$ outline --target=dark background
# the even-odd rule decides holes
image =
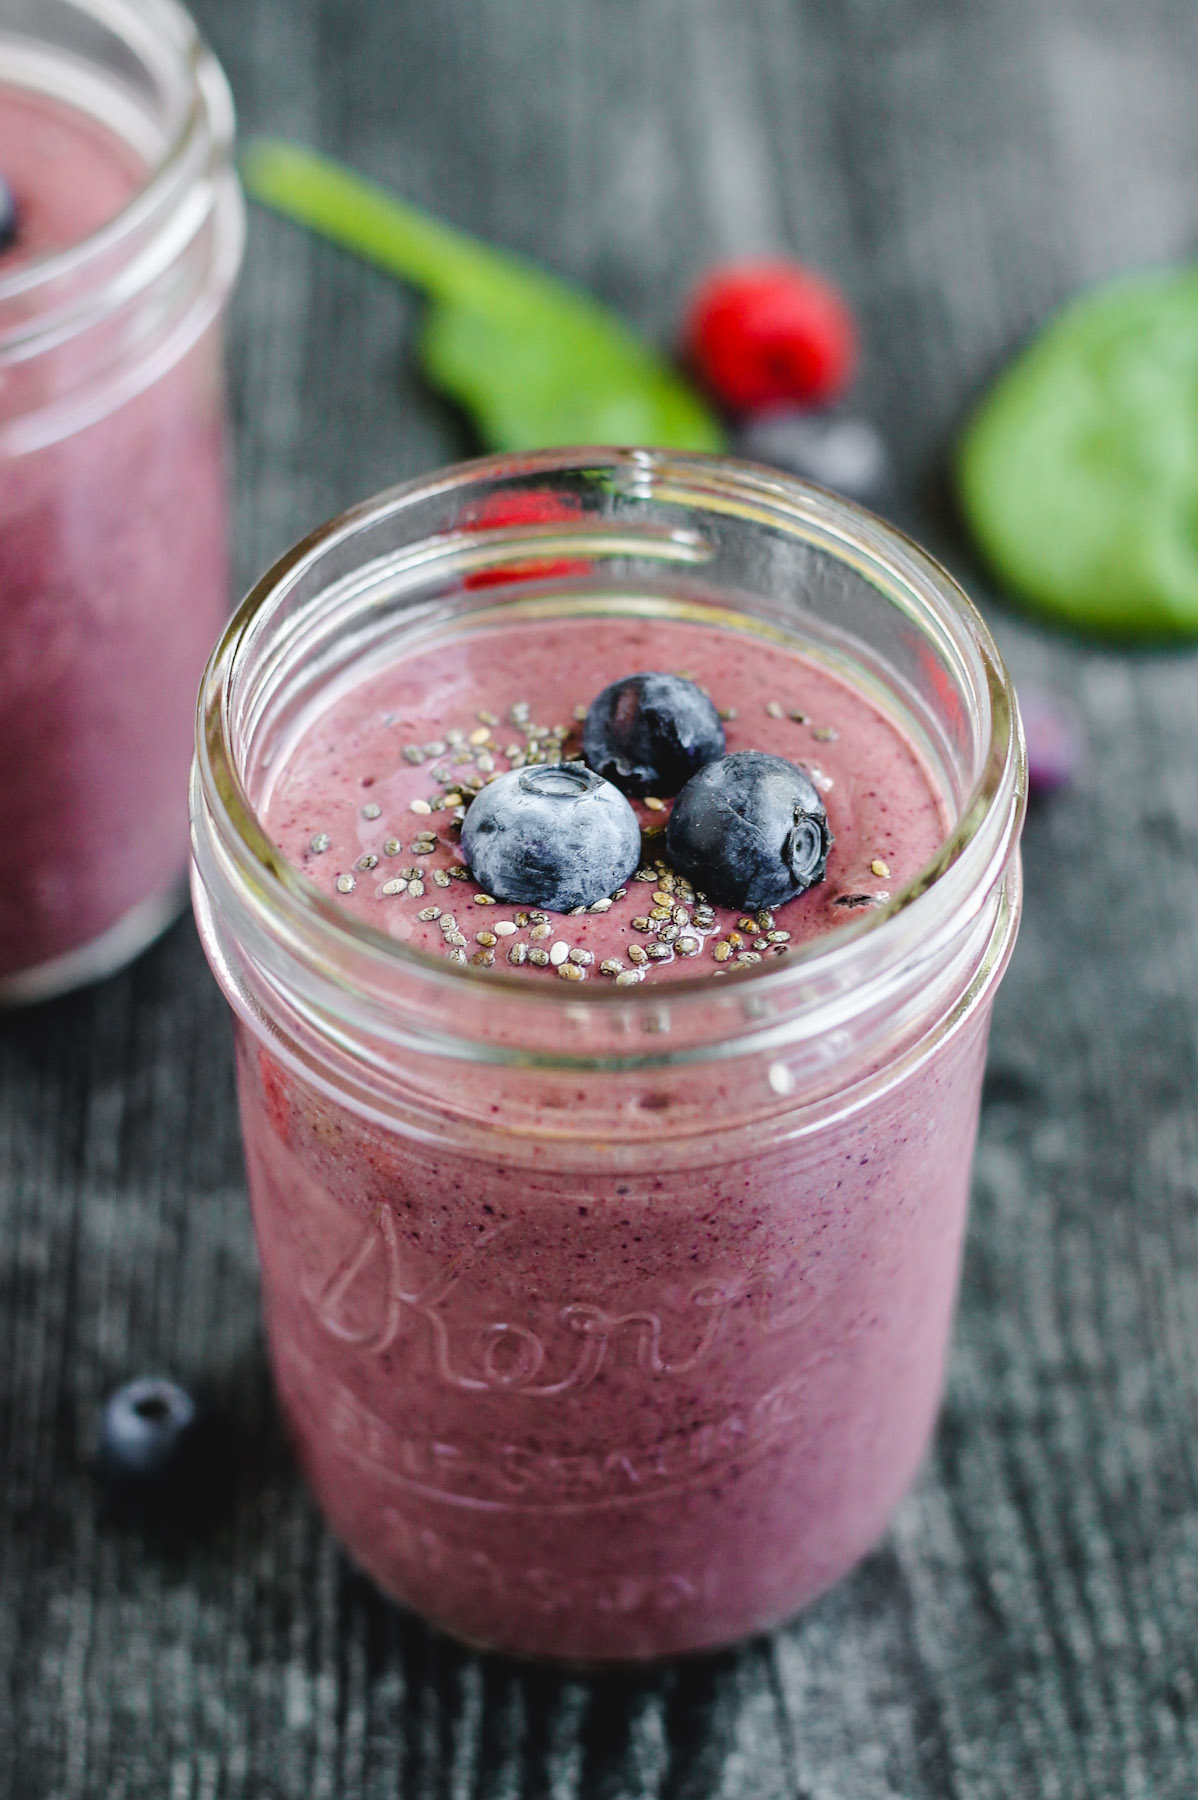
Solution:
[[[222,1003],[185,921],[133,969],[94,991],[0,1024],[0,1792],[65,1800],[356,1800],[356,1796],[736,1796],[814,1800],[1040,1800],[1198,1793],[1197,1109],[1198,941],[1198,685],[1193,654],[1117,653],[1041,632],[1001,606],[971,564],[945,501],[940,463],[963,411],[1021,337],[1082,282],[1193,251],[1198,214],[1198,8],[1179,0],[197,0],[199,17],[229,71],[246,133],[265,129],[321,145],[456,221],[581,281],[668,343],[689,281],[713,259],[784,248],[840,281],[861,319],[868,355],[857,399],[886,430],[901,465],[899,512],[978,593],[1020,680],[1044,680],[1077,698],[1094,750],[1084,782],[1029,820],[1024,934],[998,1005],[960,1315],[943,1426],[921,1484],[881,1549],[843,1586],[777,1637],[682,1666],[596,1680],[522,1668],[455,1649],[386,1605],[348,1567],[318,1522],[282,1444],[265,1370]],[[255,215],[232,327],[239,582],[343,503],[466,452],[460,424],[411,377],[412,295],[287,225]],[[99,1400],[122,1378],[158,1368],[215,1393],[241,1436],[236,1492],[203,1530],[149,1533],[103,1517],[88,1464]]]

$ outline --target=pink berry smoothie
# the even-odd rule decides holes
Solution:
[[[916,1471],[934,1424],[955,1292],[988,1016],[988,998],[921,1045],[909,1034],[889,1082],[869,1067],[812,1130],[778,1117],[788,1071],[774,1064],[767,1080],[734,1059],[696,1062],[681,1086],[613,1074],[609,1134],[580,1144],[570,1122],[595,1096],[530,1066],[517,1116],[498,1072],[447,1064],[444,1101],[472,1123],[458,1132],[430,1107],[402,1127],[352,1107],[242,1024],[238,1053],[247,1157],[276,1380],[304,1466],[336,1533],[384,1589],[464,1639],[518,1653],[598,1661],[663,1655],[726,1642],[782,1619],[841,1576],[878,1538]],[[437,958],[468,959],[487,981],[538,983],[568,1008],[625,983],[669,997],[687,977],[749,992],[785,957],[854,919],[925,865],[945,838],[950,813],[928,763],[898,722],[830,663],[749,634],[662,618],[575,617],[497,627],[417,653],[339,692],[301,722],[272,776],[260,812],[277,845],[347,911]],[[519,760],[572,753],[584,707],[611,680],[648,668],[688,673],[725,713],[729,749],[767,749],[806,765],[823,792],[835,840],[824,883],[772,913],[749,917],[711,906],[668,868],[660,836],[646,836],[641,869],[599,909],[565,917],[485,901],[459,863],[454,820],[470,787]],[[646,832],[660,831],[670,801],[656,795],[638,806]]]
[[[187,851],[186,792],[194,691],[227,604],[223,415],[217,332],[211,325],[171,357],[156,342],[110,354],[99,326],[5,369],[0,331],[0,971],[0,999],[34,999],[117,965],[162,927],[176,908]],[[0,255],[0,324],[8,278],[34,274],[44,259],[83,244],[115,219],[147,181],[148,169],[129,145],[99,121],[50,96],[0,81],[0,173],[17,203],[16,239]],[[137,342],[128,320],[112,327]]]

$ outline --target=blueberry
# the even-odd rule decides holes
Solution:
[[[99,1456],[101,1470],[113,1483],[123,1487],[165,1488],[181,1480],[194,1463],[200,1424],[200,1411],[191,1396],[174,1382],[162,1377],[139,1377],[118,1388],[105,1403],[100,1423]]]
[[[0,253],[10,248],[15,241],[18,229],[18,216],[15,200],[7,183],[0,177]]]
[[[1080,723],[1070,706],[1049,691],[1030,686],[1020,686],[1019,701],[1026,739],[1029,793],[1035,797],[1047,795],[1067,786],[1076,778],[1085,759],[1085,743]]]
[[[507,772],[485,786],[471,804],[462,828],[462,848],[474,879],[494,898],[565,912],[610,895],[636,867],[640,857],[640,831],[636,816],[623,793],[580,763],[544,765]]]
[[[716,903],[745,908],[775,907],[799,895],[823,878],[832,837],[821,797],[805,770],[780,757],[757,751],[740,751],[706,765],[690,780],[675,803],[667,826],[666,846],[670,863]]]
[[[787,410],[767,411],[748,422],[737,435],[734,447],[737,454],[777,467],[862,504],[874,504],[884,497],[889,487],[890,461],[885,442],[873,425],[863,418],[834,413]]]
[[[672,674],[649,672],[629,676],[606,687],[590,705],[583,730],[583,757],[590,767],[626,792],[675,795],[701,766],[724,754],[725,734],[718,712],[709,697],[691,681]]]

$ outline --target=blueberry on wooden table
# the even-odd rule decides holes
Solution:
[[[708,764],[690,780],[676,801],[667,826],[666,845],[669,862],[710,899],[727,906],[771,909],[796,897],[824,878],[828,852],[833,841],[824,804],[808,773],[783,758],[759,751],[739,751]]]
[[[670,795],[677,793],[700,767],[725,753],[725,730],[713,702],[694,682],[673,674],[646,671],[622,679],[606,687],[590,705],[583,728],[583,756],[589,767],[627,793]]]
[[[565,912],[609,896],[631,873],[640,860],[640,827],[629,802],[616,787],[579,762],[511,770],[486,785],[471,804],[462,827],[461,846],[474,880],[493,898]]]
[[[99,1439],[99,1462],[101,1471],[111,1484],[124,1491],[161,1491],[177,1484],[194,1469],[202,1416],[194,1399],[179,1384],[160,1376],[143,1376],[121,1386],[108,1397],[101,1416]]]
[[[883,437],[867,419],[842,413],[815,412],[793,409],[772,409],[750,418],[736,435],[733,447],[738,455],[773,466],[862,504],[871,505],[883,499],[890,484],[890,457]]]
[[[1078,718],[1066,702],[1046,689],[1021,685],[1019,689],[1019,703],[1025,735],[1029,794],[1036,797],[1046,796],[1070,785],[1081,771],[1086,752],[1084,735]]]

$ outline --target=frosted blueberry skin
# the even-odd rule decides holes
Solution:
[[[666,844],[669,863],[712,901],[729,907],[774,908],[796,897],[824,878],[828,853],[833,842],[823,801],[807,772],[783,758],[758,751],[740,751],[708,764],[691,779],[675,802],[667,827]]]
[[[630,804],[619,790],[579,762],[511,770],[488,783],[471,803],[461,830],[461,846],[474,881],[495,898],[563,913],[611,895],[639,865],[641,846],[640,827]]]
[[[101,1419],[99,1438],[99,1463],[104,1476],[117,1485],[162,1488],[180,1480],[192,1465],[199,1435],[200,1415],[194,1399],[176,1383],[161,1377],[140,1377],[121,1386],[106,1401]]]
[[[626,793],[675,795],[701,766],[725,754],[725,731],[714,703],[690,680],[666,673],[646,672],[621,679],[602,690],[588,709],[583,731],[583,755],[587,765]]]
[[[0,176],[0,254],[11,248],[17,239],[19,221],[15,200],[7,183]]]

